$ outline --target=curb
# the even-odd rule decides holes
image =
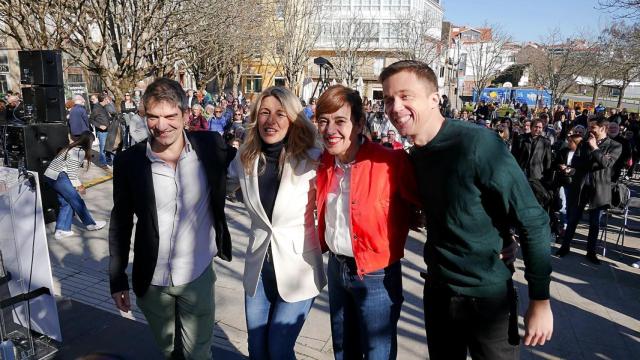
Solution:
[[[89,180],[90,181],[83,182],[84,188],[88,188],[101,184],[110,180],[114,177],[112,173],[108,173],[107,175]]]

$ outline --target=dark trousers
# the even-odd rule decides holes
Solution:
[[[474,360],[485,359],[490,360],[519,359],[519,349],[517,333],[517,314],[513,314],[513,309],[517,307],[517,300],[512,285],[507,294],[498,297],[482,298],[454,294],[445,289],[425,284],[423,299],[429,356],[430,360],[465,360],[468,352]]]
[[[568,206],[567,211],[568,220],[564,238],[563,237],[562,247],[568,249],[573,238],[578,224],[582,216],[586,204],[582,203],[576,207]],[[600,219],[602,211],[605,207],[601,207],[588,210],[589,218],[589,227],[587,243],[587,254],[596,254],[596,250],[597,240],[600,228]]]

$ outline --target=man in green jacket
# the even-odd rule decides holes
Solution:
[[[526,268],[525,274],[529,287],[529,305],[525,318],[525,345],[542,345],[552,336],[553,318],[549,302],[550,264],[550,233],[548,216],[538,204],[525,177],[512,156],[496,134],[466,123],[445,118],[440,114],[437,78],[428,65],[417,61],[399,61],[385,68],[380,76],[384,94],[385,111],[401,135],[413,137],[416,146],[411,153],[417,176],[420,193],[426,213],[428,234],[424,254],[427,270],[424,292],[425,320],[430,359],[465,359],[468,351],[473,359],[517,359],[519,352],[518,343],[512,335],[517,323],[509,320],[515,297],[510,270],[498,256],[513,226],[518,228]]]

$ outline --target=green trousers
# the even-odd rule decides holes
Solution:
[[[163,287],[151,285],[143,297],[138,297],[136,303],[143,313],[150,327],[154,337],[165,357],[169,359],[183,355],[185,359],[211,359],[211,348],[215,315],[214,286],[216,276],[212,263],[200,276],[193,281],[184,285]]]

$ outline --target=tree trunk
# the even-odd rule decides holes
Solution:
[[[600,85],[598,84],[594,84],[593,87],[594,91],[592,99],[592,103],[595,106],[599,91],[600,87]]]
[[[620,87],[620,92],[618,97],[617,106],[615,107],[620,108],[621,108],[622,101],[624,97],[624,94],[629,83],[625,81],[624,81],[621,88]]]
[[[242,71],[242,63],[239,63],[236,68],[236,70],[233,75],[233,84],[232,88],[233,96],[236,97],[238,96],[239,83],[240,83]]]

